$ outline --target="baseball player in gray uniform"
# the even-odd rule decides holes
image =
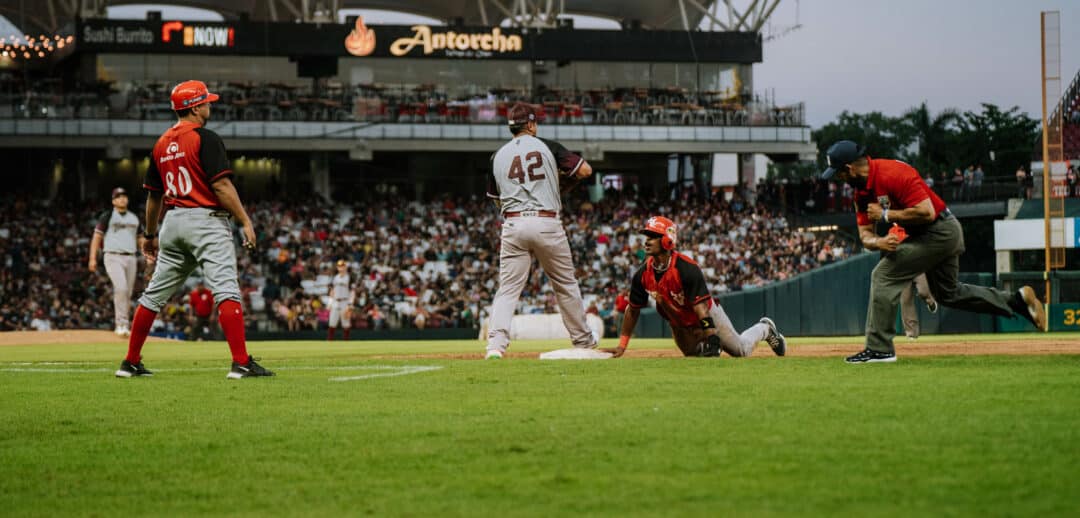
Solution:
[[[104,248],[104,263],[107,274],[113,286],[113,296],[115,320],[115,333],[120,336],[128,336],[130,332],[131,297],[137,273],[136,252],[141,246],[142,238],[138,235],[140,224],[138,216],[127,210],[129,201],[126,191],[121,186],[112,190],[112,210],[103,212],[96,224],[90,247],[88,268],[90,272],[97,272],[98,251]]]
[[[351,327],[351,308],[354,301],[354,296],[351,288],[350,277],[348,271],[348,264],[345,260],[341,259],[336,262],[337,273],[333,278],[329,290],[330,303],[329,326],[327,341],[332,341],[339,323],[343,329],[343,339],[348,340]]]
[[[585,160],[558,143],[537,137],[536,114],[530,105],[518,102],[508,111],[509,128],[514,137],[492,156],[493,182],[488,194],[500,207],[504,221],[501,234],[499,287],[493,301],[486,352],[486,359],[501,359],[510,345],[510,326],[522,289],[527,281],[533,257],[537,259],[549,279],[556,294],[560,313],[575,348],[594,348],[597,342],[586,322],[585,311],[567,237],[560,218],[562,192],[592,174],[592,168]]]

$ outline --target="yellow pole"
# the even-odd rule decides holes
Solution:
[[[1049,275],[1051,263],[1050,209],[1049,202],[1051,177],[1050,172],[1049,147],[1049,135],[1047,107],[1047,93],[1046,76],[1047,72],[1046,55],[1046,12],[1042,12],[1040,15],[1041,35],[1042,98],[1042,141],[1043,175],[1044,223],[1045,255],[1044,275],[1045,287],[1045,301],[1048,305],[1050,301],[1050,279]]]

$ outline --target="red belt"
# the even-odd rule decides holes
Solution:
[[[517,217],[542,217],[553,218],[558,217],[558,213],[554,211],[542,210],[534,210],[532,211],[526,211],[508,212],[504,213],[504,217],[508,218]]]

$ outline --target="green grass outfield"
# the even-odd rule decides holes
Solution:
[[[143,354],[154,378],[118,380],[112,374],[126,350],[124,344],[0,347],[0,515],[169,515],[648,516],[899,516],[1074,515],[1080,511],[1080,361],[1076,355],[902,357],[897,364],[846,366],[841,358],[635,359],[588,361],[385,359],[372,355],[469,352],[481,355],[482,344],[473,342],[283,342],[251,344],[252,352],[278,373],[276,378],[227,381],[228,356],[225,344],[148,344]],[[793,349],[860,339],[793,340]],[[633,348],[674,348],[667,340],[634,340]],[[515,343],[514,351],[552,349],[550,343]],[[994,335],[973,339],[1022,339],[1024,335]]]

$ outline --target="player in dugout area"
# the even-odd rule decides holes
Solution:
[[[847,182],[856,190],[856,217],[860,238],[865,248],[883,253],[872,273],[864,350],[847,358],[846,363],[859,364],[897,361],[893,342],[898,299],[918,275],[925,274],[930,291],[938,304],[951,308],[1006,317],[1019,316],[1028,320],[1039,330],[1045,330],[1046,318],[1043,306],[1030,286],[1024,286],[1012,293],[1002,290],[958,282],[960,256],[965,250],[963,228],[942,200],[926,184],[916,169],[900,160],[874,159],[868,155],[865,148],[852,141],[840,140],[827,149],[828,168],[821,174],[821,179]],[[883,238],[874,233],[874,223],[898,224]]]
[[[786,340],[771,319],[766,317],[739,334],[720,305],[713,302],[701,268],[689,257],[676,251],[677,231],[675,223],[666,217],[656,216],[648,219],[642,232],[646,237],[645,243],[646,261],[633,275],[629,294],[629,304],[625,310],[618,347],[603,349],[617,358],[624,354],[640,315],[640,310],[648,304],[650,297],[655,300],[656,310],[670,325],[675,343],[684,356],[719,357],[722,351],[736,357],[750,356],[759,342],[766,341],[778,357],[786,355]]]

